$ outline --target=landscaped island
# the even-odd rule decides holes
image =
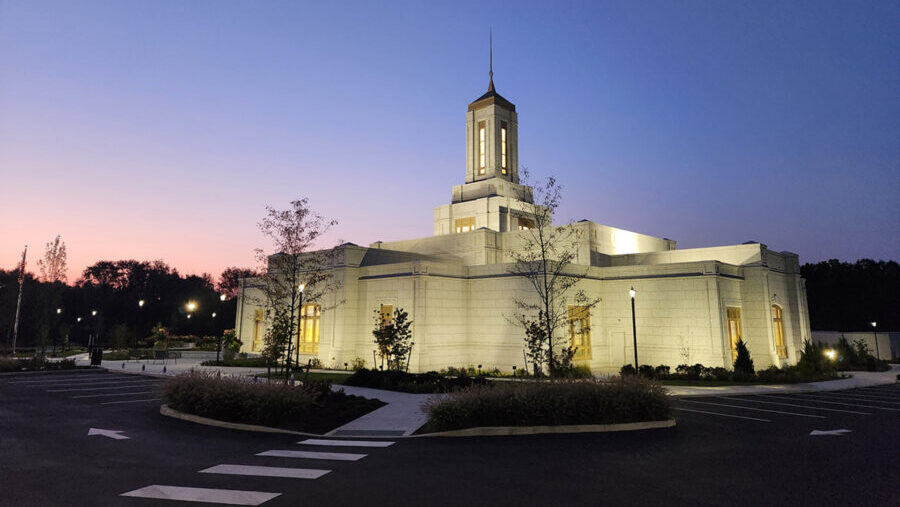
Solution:
[[[332,391],[330,382],[310,382],[305,385],[293,386],[283,382],[256,382],[251,378],[220,377],[211,373],[191,372],[167,380],[164,386],[164,401],[174,410],[217,420],[246,424],[267,426],[290,430],[314,433],[325,433],[384,405],[381,401],[348,395],[341,391]]]
[[[588,380],[570,380],[503,382],[469,387],[431,400],[425,405],[430,419],[421,432],[446,431],[477,427],[588,425],[616,424],[668,420],[671,416],[669,400],[663,387],[652,381],[638,377],[614,377],[608,381]]]

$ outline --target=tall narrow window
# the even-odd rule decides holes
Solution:
[[[771,309],[772,313],[774,336],[776,352],[779,358],[787,358],[787,353],[784,337],[783,316],[782,308],[776,305],[772,305]]]
[[[263,309],[256,309],[254,313],[254,324],[253,339],[251,349],[254,352],[260,351],[262,347],[263,334],[262,329],[264,317]]]
[[[316,304],[306,304],[301,310],[300,325],[298,332],[299,349],[301,354],[317,354],[318,350],[321,312],[321,307]]]
[[[726,311],[727,315],[728,332],[732,356],[732,363],[737,359],[737,342],[742,339],[741,318],[741,312],[740,308],[734,307],[727,307]]]
[[[518,223],[518,230],[527,230],[534,229],[535,225],[534,220],[520,217],[517,219]]]
[[[479,167],[478,174],[481,175],[485,174],[486,166],[486,121],[482,121],[478,123],[479,137]]]
[[[580,306],[568,306],[568,316],[570,343],[575,350],[573,360],[591,360],[590,313],[589,307]]]
[[[383,304],[380,306],[380,310],[381,326],[383,327],[392,323],[393,317],[393,305],[387,305]]]
[[[475,217],[466,217],[468,218],[456,219],[454,224],[456,233],[462,233],[472,231],[475,229]]]
[[[501,122],[501,171],[503,175],[507,174],[507,122]]]

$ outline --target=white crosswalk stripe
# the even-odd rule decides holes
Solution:
[[[342,453],[313,452],[305,451],[282,450],[269,450],[255,455],[259,456],[280,457],[295,458],[346,461],[356,461],[366,456],[366,454]]]
[[[350,447],[388,447],[396,442],[390,441],[363,441],[341,440],[315,439],[308,439],[296,443],[304,445],[331,446],[341,447],[345,446]]]
[[[253,491],[220,489],[186,487],[159,485],[153,485],[124,493],[120,496],[169,500],[214,503],[234,505],[256,506],[281,495],[280,493]]]
[[[200,471],[200,473],[208,473],[253,476],[278,477],[304,479],[316,479],[330,472],[330,470],[280,467],[221,464]]]

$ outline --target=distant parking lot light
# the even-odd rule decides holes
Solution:
[[[829,358],[831,360],[835,360],[836,356],[836,351],[833,349],[829,349],[824,352],[825,356]]]

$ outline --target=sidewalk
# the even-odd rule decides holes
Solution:
[[[236,376],[266,373],[266,368],[205,366],[201,365],[202,360],[189,358],[173,360],[125,360],[111,361],[103,360],[100,365],[111,372],[134,373],[150,375],[175,375],[193,370],[214,372],[221,371],[223,375],[232,375]],[[87,354],[75,356],[76,366],[86,366],[90,364]]]
[[[727,386],[665,386],[671,396],[704,396],[728,394],[762,394],[785,393],[819,392],[843,390],[876,385],[894,384],[897,380],[896,374],[900,374],[900,365],[891,365],[891,370],[883,372],[846,372],[851,378],[810,383],[759,385]]]
[[[428,418],[421,406],[432,394],[414,394],[360,387],[334,385],[333,390],[343,389],[347,394],[361,396],[367,398],[376,398],[388,404],[332,431],[327,435],[338,436],[367,436],[371,437],[404,436],[411,434],[424,425]]]

